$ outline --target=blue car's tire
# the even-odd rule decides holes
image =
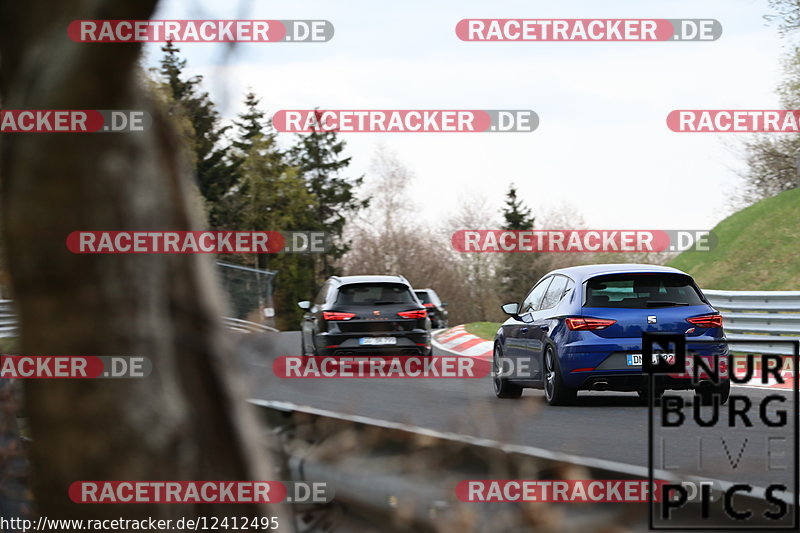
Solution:
[[[494,349],[492,363],[492,376],[494,391],[498,398],[520,398],[523,391],[523,387],[519,385],[510,382],[505,378],[500,375],[502,368],[501,360],[503,359],[502,350],[498,344]]]
[[[636,391],[640,400],[646,405],[649,400],[650,396],[650,387],[649,383],[645,383],[642,389]],[[656,386],[653,392],[653,397],[654,405],[660,405],[661,399],[665,391],[663,386],[656,385]]]
[[[718,396],[718,405],[723,405],[728,401],[730,394],[730,380],[726,380],[717,385],[711,385],[701,386],[696,389],[696,393],[700,400],[702,405],[707,406],[713,405],[714,400],[714,396]]]
[[[569,387],[563,382],[560,366],[552,347],[547,346],[543,355],[543,363],[545,399],[549,405],[557,406],[562,405],[570,405],[575,402],[577,395],[577,390]]]

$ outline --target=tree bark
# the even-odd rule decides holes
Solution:
[[[177,517],[199,515],[274,516],[281,510],[274,506],[108,505],[75,505],[67,497],[71,482],[85,480],[263,480],[274,475],[252,413],[246,407],[226,360],[229,356],[221,323],[222,307],[215,288],[211,258],[195,255],[73,255],[64,242],[72,230],[202,230],[181,141],[151,98],[138,68],[139,44],[76,44],[67,38],[68,22],[77,19],[149,19],[157,0],[1,0],[0,5],[0,91],[4,109],[113,109],[146,110],[154,117],[151,131],[135,133],[9,133],[0,137],[0,165],[3,236],[19,316],[22,354],[145,356],[153,362],[152,375],[142,379],[28,380],[24,399],[32,440],[33,495],[39,512],[51,518]],[[290,525],[281,519],[281,532]]]
[[[0,378],[0,518],[7,520],[18,517],[25,517],[30,513],[28,489],[25,482],[27,471],[17,421],[17,407],[18,401],[16,391],[10,380]],[[20,530],[16,527],[10,528],[2,529],[5,533],[14,533]]]

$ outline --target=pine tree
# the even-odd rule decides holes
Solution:
[[[240,199],[239,210],[242,229],[254,231],[281,231],[304,230],[308,224],[307,216],[314,203],[314,198],[306,187],[296,168],[289,166],[277,155],[274,140],[266,136],[257,134],[249,139],[251,147],[240,168],[241,176],[241,187],[238,193]],[[275,255],[261,254],[256,256],[257,268],[277,270],[274,280],[274,304],[279,327],[290,329],[297,328],[303,311],[296,305],[297,301],[308,299],[308,279],[314,277],[306,256],[293,253],[280,253]]]
[[[212,228],[225,227],[226,212],[220,202],[236,183],[237,175],[228,155],[228,147],[224,141],[224,135],[229,127],[221,125],[220,115],[208,93],[202,90],[202,76],[187,77],[184,73],[186,62],[179,54],[180,50],[169,42],[161,49],[164,53],[161,63],[159,73],[172,98],[178,104],[175,112],[181,114],[190,122],[192,127],[190,143],[198,186],[208,206],[210,224]]]
[[[300,171],[289,163],[287,154],[278,146],[275,132],[260,105],[260,101],[251,90],[244,98],[245,110],[234,120],[235,132],[231,145],[231,158],[237,174],[237,185],[225,199],[236,228],[255,231],[299,231],[313,229],[310,219],[315,201],[314,196],[308,190]],[[282,329],[297,329],[304,312],[295,303],[310,298],[308,280],[313,278],[313,269],[308,257],[293,252],[240,257],[241,262],[253,265],[253,258],[257,268],[275,270],[277,274],[273,281],[273,304],[276,311],[276,326]]]
[[[264,172],[268,172],[273,176],[280,174],[288,166],[285,162],[285,155],[277,146],[275,131],[265,119],[265,112],[259,108],[260,101],[253,91],[249,91],[245,96],[244,102],[245,108],[232,123],[235,129],[233,137],[230,143],[229,154],[231,171],[234,175],[233,185],[219,201],[220,209],[228,228],[245,229],[251,229],[242,219],[245,208],[251,203],[246,197],[243,181],[243,171],[242,167],[247,159],[254,156],[254,143],[259,144],[256,152],[264,161],[269,163],[269,168],[264,168]],[[265,230],[271,228],[260,228]]]
[[[503,300],[507,302],[521,301],[536,280],[544,274],[547,269],[545,258],[540,253],[512,252],[503,255],[500,268],[500,288]],[[519,198],[516,186],[512,182],[506,194],[505,207],[503,211],[504,223],[502,227],[505,230],[530,230],[534,228],[535,219],[530,208]]]
[[[506,207],[503,211],[504,221],[503,229],[508,230],[528,230],[533,228],[534,224],[534,220],[531,209],[526,207],[522,201],[518,198],[517,189],[512,182],[506,195]]]
[[[312,212],[310,230],[322,230],[329,233],[331,245],[330,250],[319,257],[311,256],[315,275],[312,281],[312,291],[327,278],[338,273],[336,263],[349,248],[348,243],[342,241],[342,235],[348,218],[368,205],[368,200],[360,200],[357,196],[357,188],[363,184],[363,176],[355,178],[342,177],[342,172],[350,165],[350,158],[343,156],[345,142],[339,139],[335,131],[315,131],[299,136],[298,144],[290,150],[291,162],[297,167],[304,179],[308,190],[314,196],[315,202]]]
[[[245,96],[245,109],[234,122],[237,132],[236,136],[232,143],[234,149],[240,153],[247,154],[250,150],[253,144],[253,140],[257,135],[269,142],[274,141],[276,136],[275,132],[271,125],[265,121],[265,112],[259,108],[260,100],[251,89]]]

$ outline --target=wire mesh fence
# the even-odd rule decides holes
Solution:
[[[274,326],[275,316],[273,302],[273,281],[277,271],[258,269],[235,264],[217,261],[218,276],[222,289],[228,300],[229,309],[228,314],[233,318]]]

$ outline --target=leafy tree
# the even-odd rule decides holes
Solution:
[[[743,172],[744,184],[738,191],[734,199],[735,206],[742,207],[754,203],[762,199],[796,187],[798,183],[798,157],[800,157],[800,135],[793,134],[776,138],[765,134],[745,142],[747,169]]]
[[[450,323],[480,321],[496,321],[502,319],[500,283],[501,267],[500,262],[505,254],[483,253],[463,253],[451,251],[456,263],[452,277],[458,280],[461,290],[449,291],[450,311],[454,312]],[[470,229],[488,229],[498,227],[496,208],[493,210],[485,196],[472,196],[461,200],[459,209],[451,215],[445,224],[449,234],[457,230]],[[432,249],[431,254],[443,253],[441,249]],[[456,315],[463,317],[457,320]]]
[[[796,187],[800,181],[798,170],[800,163],[800,134],[782,134],[778,137],[773,134],[768,133],[755,136],[744,143],[746,169],[740,174],[743,179],[743,184],[733,196],[732,203],[734,208],[741,208],[765,198]],[[797,109],[800,104],[800,48],[794,46],[784,59],[784,77],[777,90],[783,109]],[[765,16],[769,20],[778,22],[779,31],[785,35],[791,34],[800,28],[800,3],[795,0],[770,0],[769,4],[775,13]]]
[[[363,176],[355,178],[343,177],[342,172],[350,165],[350,158],[343,156],[345,142],[339,139],[336,132],[316,130],[298,137],[298,142],[290,151],[291,163],[298,168],[305,181],[306,187],[316,199],[311,213],[309,230],[322,230],[328,232],[331,238],[331,246],[329,251],[319,256],[308,256],[315,274],[312,280],[311,293],[327,278],[338,273],[337,261],[348,251],[350,245],[342,238],[345,225],[349,218],[360,210],[368,206],[368,200],[359,199],[356,192],[363,182]]]
[[[779,31],[784,34],[789,33],[800,28],[800,3],[796,0],[769,0],[768,4],[774,12],[764,16],[767,21],[778,21]]]

